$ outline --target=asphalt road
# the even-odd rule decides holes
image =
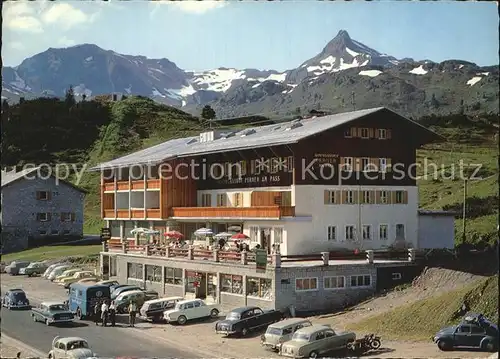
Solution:
[[[47,326],[42,323],[34,323],[28,310],[9,310],[4,307],[1,311],[1,332],[47,354],[51,348],[52,341],[55,336],[77,336],[87,339],[89,344],[99,357],[116,357],[125,356],[129,357],[170,358],[194,358],[191,353],[183,352],[158,342],[146,334],[142,335],[139,331],[148,331],[147,327],[138,328],[118,327],[101,327],[87,321],[75,321],[73,325],[57,326]]]

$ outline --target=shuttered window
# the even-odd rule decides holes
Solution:
[[[219,207],[223,207],[227,206],[227,194],[225,193],[221,193],[223,194],[217,194],[217,206]]]

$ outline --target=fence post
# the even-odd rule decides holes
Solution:
[[[219,250],[217,249],[213,249],[213,261],[215,262],[219,262]]]
[[[165,249],[165,257],[168,258],[171,256],[171,248],[168,246],[166,246]]]
[[[194,258],[194,248],[191,244],[188,248],[188,258],[189,260],[193,260]]]
[[[241,264],[246,265],[248,264],[247,257],[247,253],[246,251],[242,251],[241,254]]]
[[[122,243],[122,249],[123,253],[127,253],[128,249],[128,240],[126,240],[126,241]]]
[[[374,254],[373,250],[366,250],[366,258],[368,263],[370,263],[370,264],[374,262]]]
[[[107,241],[103,241],[102,244],[102,252],[108,252],[109,250],[108,246],[108,242]]]
[[[275,253],[271,255],[272,261],[272,263],[273,267],[277,268],[281,268],[281,254],[279,253]]]
[[[328,266],[329,264],[329,252],[321,252],[322,259],[323,261],[323,265]]]
[[[408,248],[408,261],[410,262],[414,262],[416,258],[416,252],[414,248],[410,248],[409,250]]]

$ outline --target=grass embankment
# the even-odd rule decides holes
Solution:
[[[61,245],[63,246],[47,246],[30,249],[20,252],[7,254],[2,256],[2,261],[6,262],[10,262],[14,260],[39,261],[62,258],[69,257],[78,257],[84,259],[90,259],[97,256],[101,250],[101,245],[77,246]]]
[[[456,315],[466,298],[470,304],[470,311],[482,313],[493,322],[498,322],[498,276],[494,276],[487,279],[481,280],[472,285],[437,296],[421,300],[412,304],[401,306],[389,312],[374,316],[350,325],[349,329],[367,332],[375,332],[382,335],[386,335],[393,339],[427,340],[439,330],[445,326],[459,322],[461,318]]]

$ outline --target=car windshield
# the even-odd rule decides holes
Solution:
[[[229,320],[239,320],[240,318],[240,314],[235,312],[231,312],[227,314],[226,319]]]
[[[20,291],[18,292],[12,292],[12,295],[15,300],[22,300],[26,299],[26,296],[24,292],[20,292]]]
[[[270,326],[269,326],[266,331],[267,334],[276,335],[281,335],[282,333],[282,329],[274,328]]]
[[[293,336],[292,340],[299,341],[309,341],[310,336],[307,334],[296,332]]]
[[[54,305],[51,305],[49,308],[50,311],[55,311],[66,310],[66,307],[62,304],[58,304]]]
[[[69,342],[67,345],[68,350],[72,350],[76,349],[85,348],[85,349],[89,348],[88,343],[84,341],[71,341],[73,342]]]

